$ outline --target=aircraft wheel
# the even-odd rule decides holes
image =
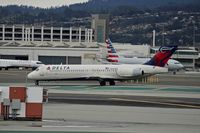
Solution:
[[[39,86],[37,85],[39,85],[39,81],[37,80],[35,81],[35,85]]]
[[[113,80],[114,81],[109,81],[110,86],[114,86],[115,85],[115,81]]]
[[[106,82],[104,81],[100,81],[100,86],[105,86],[106,84]]]

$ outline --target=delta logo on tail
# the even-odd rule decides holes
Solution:
[[[116,51],[112,45],[112,43],[110,39],[107,39],[106,42],[106,47],[108,51],[106,52],[108,52],[107,59],[108,62],[116,63],[119,62],[118,58],[120,57],[118,56]]]
[[[150,60],[143,64],[147,65],[150,65],[163,67],[165,66],[172,55],[178,48],[178,46],[161,46],[158,51],[154,56],[154,57],[150,59]]]

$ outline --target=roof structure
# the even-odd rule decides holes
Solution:
[[[42,41],[44,42],[38,41],[29,41],[31,42],[23,41],[0,41],[0,47],[49,47],[66,48],[98,48],[98,46],[96,42],[80,42],[82,43],[76,42],[58,42]]]

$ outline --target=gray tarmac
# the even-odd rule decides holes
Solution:
[[[12,131],[51,131],[51,132],[55,131],[72,132],[72,131],[79,132],[93,132],[91,133],[97,132],[101,133],[106,132],[119,133],[170,133],[200,133],[200,110],[196,109],[180,109],[168,108],[134,107],[116,106],[94,105],[89,105],[67,104],[57,104],[57,103],[44,104],[44,118],[42,122],[37,122],[33,121],[23,122],[8,121],[0,122],[0,130],[3,131],[7,130]]]
[[[171,97],[153,96],[146,96],[130,95],[126,95],[120,94],[122,95],[118,95],[92,94],[85,94],[63,93],[49,93],[49,102],[52,103],[65,103],[78,104],[101,105],[107,105],[126,106],[146,107],[175,108],[183,108],[200,109],[200,97],[194,98],[196,97]]]
[[[170,74],[158,75],[158,82],[144,84],[132,83],[124,83],[118,82],[116,87],[111,87],[99,88],[99,83],[94,81],[90,82],[85,81],[77,82],[72,81],[66,82],[42,82],[40,85],[49,90],[50,99],[49,103],[44,104],[43,117],[43,122],[30,121],[26,122],[22,121],[18,122],[14,121],[0,121],[0,131],[35,131],[39,132],[41,131],[82,132],[111,132],[150,133],[167,133],[171,132],[176,133],[200,133],[200,111],[199,107],[200,99],[200,74],[186,74],[182,72],[175,75]],[[31,71],[18,71],[13,70],[9,71],[0,71],[0,85],[4,85],[21,86],[21,85],[34,86],[33,81],[26,80],[26,75]],[[103,102],[113,101],[109,104],[103,103],[102,105],[97,103],[102,100],[106,100]],[[93,101],[91,105],[87,101],[88,99]],[[86,100],[86,102],[80,103],[80,101],[83,101]],[[62,100],[57,102],[55,99]]]

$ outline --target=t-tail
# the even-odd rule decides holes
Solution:
[[[112,43],[110,39],[107,39],[106,42],[106,46],[108,54],[107,55],[107,61],[112,63],[116,63],[119,62],[119,57],[115,49],[112,45]]]
[[[178,48],[178,46],[161,46],[158,51],[150,60],[143,64],[147,65],[151,65],[155,66],[164,67],[167,63],[169,59],[170,59],[172,55]]]

